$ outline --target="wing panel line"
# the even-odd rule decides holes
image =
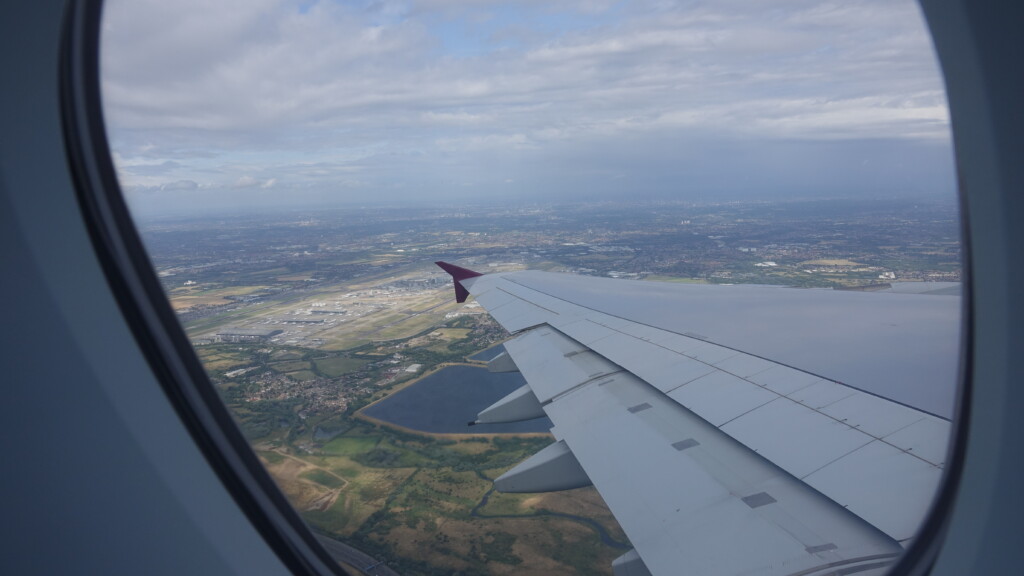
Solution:
[[[504,274],[495,280],[503,280],[514,284],[523,289],[535,292],[550,298],[561,301],[571,306],[587,310],[599,314],[664,332],[706,342],[776,364],[845,386],[858,391],[907,408],[933,416],[947,422],[952,422],[949,418],[907,404],[849,384],[835,381],[828,377],[771,359],[731,347],[706,338],[695,338],[696,335],[681,334],[653,326],[634,320],[610,314],[590,307],[575,303],[560,297],[526,285]],[[614,330],[610,325],[599,324],[606,328]],[[659,345],[652,341],[647,341],[652,344]],[[502,289],[507,293],[512,294]]]

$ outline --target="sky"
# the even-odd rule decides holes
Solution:
[[[199,211],[235,207],[331,206],[508,200],[555,201],[647,199],[701,202],[822,197],[955,197],[955,179],[943,82],[920,11],[912,0],[844,1],[525,0],[513,3],[487,0],[326,1],[306,0],[108,0],[105,4],[101,52],[103,106],[115,163],[128,201],[138,211]]]

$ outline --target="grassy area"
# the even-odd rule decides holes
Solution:
[[[492,478],[551,441],[544,438],[480,437],[452,440],[396,432],[359,423],[321,446],[313,453],[283,457],[272,452],[264,456],[273,475],[309,523],[324,532],[346,540],[372,554],[392,558],[392,566],[408,574],[492,573],[539,573],[590,574],[607,572],[611,560],[623,551],[603,546],[592,528],[571,519],[550,516],[548,510],[586,511],[616,535],[617,529],[608,512],[591,514],[590,506],[599,502],[586,489],[546,495],[505,495],[492,492]],[[473,516],[472,512],[490,491],[490,503],[481,510],[482,517]],[[579,547],[582,551],[552,553],[563,546]],[[514,517],[495,519],[487,515],[509,515]],[[488,470],[484,477],[476,471]]]
[[[329,351],[343,351],[355,349],[365,345],[371,343],[370,339],[359,334],[351,334],[336,332],[329,337],[325,338],[325,342],[319,349]]]
[[[388,496],[400,488],[416,470],[410,469],[398,469],[378,470],[360,469],[359,473],[353,477],[341,491],[336,501],[325,510],[305,510],[302,514],[306,521],[320,529],[343,538],[353,535],[372,516],[386,509]],[[302,503],[292,500],[298,509],[303,510]]]
[[[529,517],[498,520],[472,515],[486,494],[492,492],[492,478],[550,443],[550,437],[481,437],[453,438],[404,433],[353,420],[348,412],[311,410],[308,392],[317,383],[298,385],[276,375],[267,376],[267,369],[296,381],[321,380],[317,403],[339,392],[352,400],[347,409],[358,408],[366,399],[393,391],[378,384],[384,369],[368,364],[399,352],[410,362],[430,364],[458,359],[480,349],[480,319],[444,320],[444,313],[457,307],[453,302],[433,307],[441,299],[430,296],[417,302],[390,301],[389,308],[354,318],[326,331],[310,328],[303,337],[323,338],[326,344],[317,350],[274,343],[209,345],[198,349],[205,364],[218,373],[240,366],[255,366],[258,370],[220,383],[220,388],[248,437],[261,446],[258,455],[297,510],[314,527],[378,556],[391,558],[409,574],[494,573],[574,573],[575,566],[540,555],[556,542],[593,538],[593,530],[575,521],[544,516],[551,502],[520,496],[496,497],[481,513]],[[262,318],[274,318],[327,296],[305,294],[299,299],[257,305],[200,321],[210,331],[227,325],[245,327]],[[593,557],[582,573],[607,572],[610,561],[622,551],[610,549]],[[366,343],[371,338],[381,343],[342,354],[327,352],[333,347],[351,349]],[[396,386],[417,375],[403,373],[388,386]],[[345,386],[360,386],[363,391],[350,396]],[[571,495],[562,508],[573,507]],[[607,510],[602,521],[613,522]]]
[[[344,436],[333,439],[321,448],[322,453],[337,456],[352,456],[366,453],[375,448],[380,441],[380,436]]]
[[[372,337],[376,341],[385,340],[393,340],[411,337],[440,322],[437,316],[425,314],[415,316],[407,317],[390,326],[382,328],[374,333]]]
[[[251,354],[244,350],[240,351],[236,347],[230,347],[226,345],[215,345],[196,348],[196,353],[206,369],[209,371],[224,371],[236,366],[245,365],[252,362]]]
[[[353,358],[341,357],[318,358],[314,362],[317,371],[329,377],[337,377],[362,369],[367,363],[367,361]]]
[[[280,462],[284,459],[284,456],[276,452],[270,451],[258,451],[257,454],[269,464],[276,464]]]
[[[182,310],[198,306],[217,306],[232,303],[231,297],[244,296],[268,289],[266,285],[242,286],[222,286],[202,284],[191,286],[178,286],[166,292],[173,307],[177,310]]]
[[[286,373],[304,370],[311,370],[310,362],[306,361],[283,361],[270,364],[270,367],[275,371],[281,373]]]
[[[462,440],[451,446],[451,449],[457,452],[468,455],[478,455],[483,453],[490,449],[490,444],[486,440],[473,438],[473,439]]]
[[[513,515],[524,515],[531,511],[525,503],[531,499],[536,500],[533,495],[523,494],[506,494],[498,492],[493,492],[489,498],[487,505],[480,510],[480,513],[486,516]]]
[[[298,381],[303,382],[309,381],[318,378],[317,374],[311,371],[305,370],[298,370],[300,371],[291,372],[287,373],[287,376],[293,379]]]
[[[448,341],[460,340],[464,339],[469,335],[470,331],[469,329],[461,328],[442,328],[431,333],[431,336],[436,335],[443,340]]]
[[[345,482],[326,471],[321,469],[311,469],[300,474],[300,476],[329,488],[335,489],[343,486]]]

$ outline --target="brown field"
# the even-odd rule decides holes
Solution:
[[[272,465],[267,458],[261,458],[265,466],[293,505],[300,510],[305,510],[322,506],[324,497],[337,496],[336,492],[314,482],[301,477],[302,473],[317,468],[295,457],[287,456]]]
[[[385,506],[385,498],[416,470],[412,468],[391,468],[385,469],[367,468],[345,457],[303,458],[277,451],[284,458],[272,463],[268,457],[260,456],[268,471],[296,509],[309,513],[311,520],[341,536],[350,535],[374,512]],[[332,490],[301,475],[312,470],[320,470],[345,483],[341,488]]]
[[[473,472],[466,471],[462,472],[457,472],[450,469],[443,469],[429,470],[423,469],[417,479],[419,484],[428,489],[444,495],[445,499],[455,499],[460,500],[465,504],[471,506],[478,502],[491,487],[490,482],[482,480]]]
[[[594,574],[609,573],[611,561],[620,553],[602,546],[592,530],[575,522],[558,517],[514,519],[468,519],[436,518],[433,522],[421,521],[414,526],[401,525],[392,529],[386,538],[401,556],[421,559],[431,564],[449,569],[453,572],[475,568],[468,558],[487,563],[488,573],[498,575],[527,574],[566,574],[581,573]],[[511,536],[512,544],[508,553],[496,558],[486,555],[487,545],[501,535]]]
[[[196,349],[197,353],[204,367],[208,370],[224,370],[236,366],[244,365],[250,363],[251,359],[248,355],[235,353],[221,349],[213,349],[201,347]]]
[[[232,302],[227,296],[243,296],[266,289],[266,285],[248,286],[210,287],[199,284],[194,286],[180,286],[170,290],[167,295],[175,311],[185,310],[198,306],[214,306],[227,304]]]
[[[170,295],[170,302],[174,310],[177,312],[199,306],[216,306],[230,303],[231,301],[219,296],[211,295],[184,295],[180,296]]]
[[[458,452],[469,455],[481,454],[490,449],[490,444],[483,442],[458,441],[458,443],[452,446],[452,449]]]

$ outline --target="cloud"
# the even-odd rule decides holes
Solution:
[[[232,188],[249,188],[258,186],[260,183],[258,180],[251,176],[246,175],[240,177],[233,183]]]
[[[379,190],[382,195],[432,184],[440,195],[448,182],[502,183],[508,177],[547,197],[556,197],[565,178],[538,169],[552,158],[586,158],[595,166],[617,165],[620,185],[672,175],[679,160],[663,154],[666,141],[681,149],[741,149],[754,142],[894,140],[910,149],[949,144],[949,124],[942,83],[918,9],[910,0],[763,3],[734,0],[682,3],[638,0],[628,3],[589,1],[507,3],[495,1],[383,1],[364,4],[278,0],[236,0],[211,4],[205,1],[107,0],[102,53],[104,102],[119,173],[131,185],[156,186],[188,179],[210,190],[257,188],[281,191],[306,188]],[[621,161],[636,158],[634,169]]]
[[[261,180],[249,175],[244,175],[235,180],[231,186],[231,187],[236,189],[247,188],[257,188],[268,189],[274,187],[277,182],[277,178],[270,178],[265,180]]]
[[[445,112],[427,111],[422,114],[422,118],[426,123],[468,125],[481,124],[493,120],[490,116],[482,114],[473,114],[465,112]]]
[[[160,185],[159,190],[163,192],[165,191],[195,190],[199,188],[199,184],[197,182],[190,180],[179,180],[177,181],[165,183]]]

